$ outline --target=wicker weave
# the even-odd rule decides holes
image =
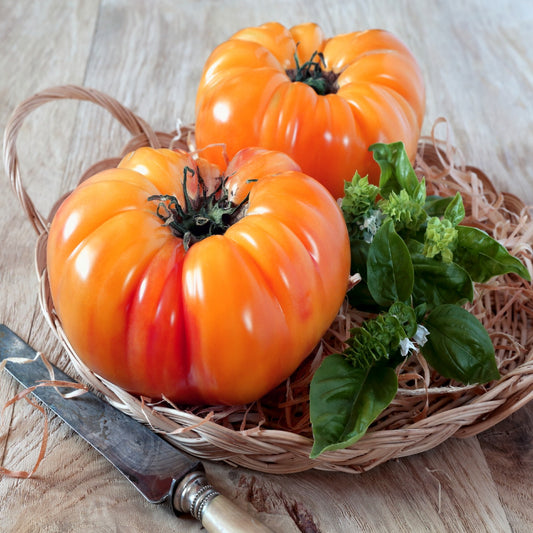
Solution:
[[[475,300],[470,309],[485,325],[494,343],[501,379],[484,386],[463,386],[445,379],[433,372],[418,354],[414,354],[398,371],[400,387],[395,399],[370,428],[366,435],[350,448],[326,453],[311,461],[309,455],[312,444],[308,408],[308,386],[314,371],[325,356],[341,349],[350,328],[364,320],[365,316],[345,305],[320,344],[289,380],[260,400],[250,405],[230,408],[219,406],[201,406],[185,410],[166,402],[151,404],[145,399],[133,396],[93,374],[79,359],[70,346],[54,310],[46,273],[46,248],[48,224],[55,209],[46,218],[38,212],[22,184],[16,149],[16,137],[26,116],[43,103],[64,99],[88,100],[106,108],[133,136],[121,155],[141,146],[190,148],[194,136],[193,127],[183,127],[179,133],[155,133],[146,122],[112,98],[95,90],[74,86],[61,86],[39,93],[18,106],[7,125],[4,138],[4,162],[14,190],[37,234],[36,263],[39,282],[41,307],[48,324],[61,341],[78,378],[106,397],[109,402],[137,419],[147,423],[178,447],[202,459],[221,461],[268,473],[288,473],[314,469],[357,473],[366,471],[388,460],[429,450],[451,437],[468,437],[487,429],[510,415],[533,398],[533,338],[531,327],[533,312],[532,285],[512,274],[475,286]],[[436,140],[434,135],[421,139],[415,167],[417,173],[426,177],[429,194],[451,195],[461,191],[467,213],[466,224],[484,229],[501,242],[533,272],[533,226],[528,209],[515,195],[497,192],[483,171],[461,164],[460,154],[449,142]],[[80,181],[99,170],[117,165],[118,158],[98,162],[81,177]]]

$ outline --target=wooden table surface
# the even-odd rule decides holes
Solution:
[[[179,117],[186,123],[194,120],[194,97],[203,62],[211,49],[238,29],[275,19],[288,26],[305,21],[318,21],[328,35],[373,27],[389,29],[407,43],[423,67],[427,86],[427,110],[423,133],[429,133],[436,118],[446,116],[454,137],[467,162],[485,170],[497,186],[533,203],[531,150],[533,135],[533,5],[527,0],[452,0],[444,1],[410,0],[344,1],[308,0],[278,1],[155,0],[0,0],[0,124],[2,131],[16,104],[40,90],[65,83],[97,88],[113,96],[161,130],[172,131]],[[451,439],[429,452],[385,464],[363,475],[314,472],[280,476],[262,474],[221,464],[206,464],[213,484],[278,532],[427,532],[533,532],[533,403],[529,405],[476,438]],[[200,531],[200,525],[192,519],[176,519],[162,507],[148,504],[118,472],[55,418],[51,418],[47,453],[34,477],[23,481],[0,476],[0,532],[95,532]],[[115,156],[129,135],[93,104],[60,102],[37,110],[24,124],[18,140],[24,184],[42,212],[47,213],[56,198],[71,187],[85,168],[104,157]],[[40,314],[33,262],[35,235],[10,188],[6,174],[0,170],[3,193],[0,197],[1,269],[0,320],[54,360],[62,350]],[[43,417],[23,400],[5,409],[0,419],[0,464],[15,470],[31,470],[42,439]],[[0,407],[20,390],[6,373],[0,375]]]

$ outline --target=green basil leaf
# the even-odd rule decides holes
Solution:
[[[392,305],[396,301],[406,302],[410,298],[414,282],[413,267],[410,254],[406,244],[394,229],[394,225],[391,219],[387,219],[377,232],[368,250],[367,269],[367,285],[372,296],[379,305],[386,306]]]
[[[374,313],[378,313],[389,307],[378,305],[372,296],[369,290],[366,282],[362,280],[351,289],[347,293],[349,303],[353,307],[361,311]]]
[[[426,196],[426,185],[424,177],[421,181],[418,181],[418,185],[414,188],[412,195],[412,199],[420,205],[422,206],[425,204]],[[415,178],[417,179],[415,173]],[[414,170],[413,173],[414,175]]]
[[[360,273],[362,280],[358,284],[348,291],[347,296],[351,306],[360,310],[371,312],[378,312],[382,309],[375,301],[370,293],[366,282],[367,272],[367,265],[368,251],[370,247],[370,243],[357,239],[350,239],[351,253],[351,274]]]
[[[310,456],[315,458],[325,451],[340,449],[350,446],[363,436],[370,425],[391,402],[397,392],[398,382],[394,369],[389,367],[355,368],[339,353],[326,357],[313,376],[310,388],[310,416],[313,430],[314,442]]]
[[[426,342],[421,350],[428,363],[440,374],[444,377],[456,380],[465,384],[478,383],[483,383],[500,378],[496,363],[494,349],[491,339],[481,322],[473,315],[461,307],[449,303],[436,308],[429,314],[424,323],[429,332]]]
[[[406,238],[405,242],[411,255],[411,256],[416,255],[422,255],[424,249],[423,238],[420,240],[411,237],[407,237],[409,238]]]
[[[424,209],[429,217],[439,217],[444,216],[446,209],[453,199],[453,197],[444,197],[436,196],[432,195],[427,197],[425,202]]]
[[[370,243],[360,239],[350,239],[351,261],[351,274],[358,273],[362,276],[363,280],[366,278],[366,274],[368,253],[370,247]]]
[[[417,305],[416,305],[414,309],[417,323],[422,323],[428,311],[428,307],[426,303],[424,302]]]
[[[458,191],[455,196],[447,207],[444,213],[444,218],[448,219],[455,227],[464,219],[465,215],[465,211],[464,206],[461,195]]]
[[[391,192],[399,193],[402,188],[406,190],[410,197],[415,197],[419,186],[419,181],[415,173],[405,150],[403,142],[399,142],[387,144],[379,143],[370,146],[369,150],[373,152],[374,159],[379,164],[381,171],[381,175],[379,184],[380,190],[380,194],[383,198],[387,198]]]
[[[454,261],[467,270],[473,280],[477,282],[485,282],[495,276],[507,273],[514,273],[529,281],[531,278],[527,269],[520,260],[510,254],[504,246],[499,243],[485,232],[477,228],[465,226],[457,226],[458,236],[457,245],[454,251]]]
[[[439,259],[429,258],[421,253],[413,251],[410,246],[414,274],[413,297],[413,302],[415,306],[426,302],[428,310],[443,304],[462,304],[473,300],[473,283],[467,271],[455,263],[445,263]]]

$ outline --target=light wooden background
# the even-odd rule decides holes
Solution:
[[[395,33],[411,47],[426,74],[427,92],[426,134],[437,117],[445,116],[468,163],[484,168],[500,189],[510,190],[533,204],[532,180],[533,98],[533,5],[527,0],[399,0],[355,1],[297,0],[285,1],[147,0],[0,0],[0,124],[2,131],[10,113],[21,100],[46,87],[69,83],[98,88],[119,99],[158,129],[170,131],[178,118],[192,122],[195,91],[202,65],[211,49],[239,28],[275,19],[288,26],[305,21],[319,21],[327,35],[379,26]],[[283,476],[266,475],[216,464],[207,464],[212,483],[278,532],[533,532],[533,404],[478,437],[461,440],[452,439],[430,452],[386,464],[360,476],[314,472]],[[0,479],[0,532],[95,532],[200,531],[195,520],[177,520],[160,507],[150,505],[100,456],[53,418],[46,457],[33,480]],[[95,161],[116,154],[128,135],[102,111],[89,103],[50,104],[34,113],[20,132],[19,148],[25,185],[43,212],[76,181],[81,171]],[[54,360],[61,350],[40,315],[33,266],[34,234],[11,190],[2,170],[0,202],[0,320]],[[0,464],[15,469],[32,469],[42,435],[42,417],[23,401],[5,410],[0,420]],[[0,407],[19,390],[7,374],[0,376]]]

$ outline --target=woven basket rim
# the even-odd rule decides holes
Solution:
[[[16,108],[7,125],[4,137],[4,163],[13,188],[29,220],[37,233],[35,252],[41,310],[48,324],[60,341],[76,374],[95,391],[116,407],[150,426],[177,447],[199,458],[224,462],[264,472],[286,474],[312,469],[358,473],[366,471],[391,459],[427,451],[451,437],[468,437],[485,430],[504,419],[533,399],[533,338],[527,334],[527,328],[533,309],[522,302],[515,305],[523,309],[522,328],[504,339],[492,332],[501,352],[512,349],[520,353],[498,381],[487,387],[427,383],[425,387],[415,389],[401,388],[396,398],[418,397],[424,400],[427,412],[409,421],[400,418],[392,424],[380,426],[379,418],[363,438],[349,448],[324,453],[316,459],[309,458],[313,440],[307,436],[282,429],[263,427],[259,425],[237,429],[218,423],[216,413],[208,410],[203,414],[177,408],[168,403],[151,405],[93,374],[82,362],[71,347],[53,307],[46,270],[46,245],[49,220],[64,197],[59,198],[47,217],[39,213],[23,185],[16,148],[17,135],[23,121],[33,110],[47,102],[70,99],[91,101],[109,111],[133,135],[119,157],[97,162],[81,176],[80,181],[102,169],[115,166],[123,155],[141,146],[166,147],[194,150],[194,125],[184,126],[174,132],[154,132],[148,123],[111,97],[96,90],[69,84],[45,90],[24,101]],[[492,210],[483,222],[483,229],[500,232],[503,219],[513,220],[513,230],[502,237],[513,241],[514,252],[521,254],[531,273],[533,225],[528,209],[516,195],[498,192],[486,174],[481,170],[457,161],[461,156],[449,140],[449,135],[443,140],[436,139],[436,127],[447,123],[442,117],[435,122],[431,136],[420,139],[416,171],[434,174],[432,184],[450,193],[465,186],[473,197],[489,205]],[[509,281],[519,294],[525,282]],[[491,287],[480,290],[481,298],[490,298]],[[441,409],[438,404],[444,399],[454,398]],[[477,204],[472,202],[471,209],[475,220]],[[461,170],[453,175],[458,164]],[[514,306],[515,302],[500,304]]]

